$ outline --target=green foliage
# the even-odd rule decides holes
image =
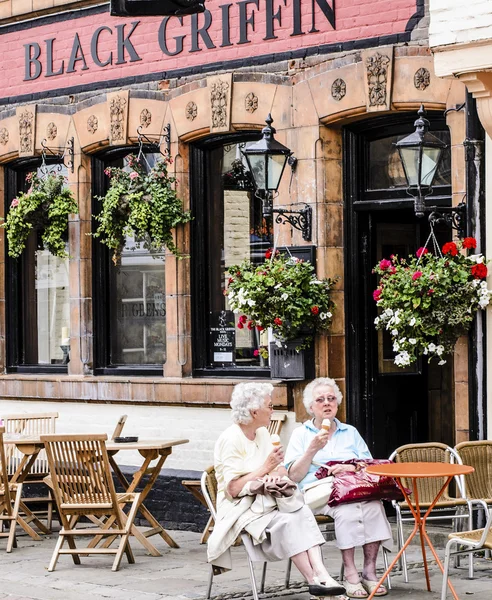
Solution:
[[[243,313],[239,318],[238,327],[251,329],[255,327],[260,330],[270,327],[274,329],[275,334],[280,340],[285,341],[301,338],[305,341],[297,349],[309,347],[314,333],[328,330],[332,320],[332,312],[335,306],[331,296],[331,289],[336,282],[330,279],[319,280],[316,276],[314,267],[309,263],[269,250],[266,254],[266,263],[255,264],[247,260],[238,265],[228,267],[230,276],[226,293],[231,307],[236,314]]]
[[[184,212],[173,186],[175,178],[169,175],[167,160],[159,160],[147,174],[135,156],[131,155],[129,159],[130,171],[120,168],[109,168],[104,171],[111,178],[109,189],[105,196],[96,198],[102,203],[101,213],[93,216],[99,224],[96,231],[93,235],[113,251],[113,263],[118,264],[125,242],[125,236],[131,236],[137,239],[143,239],[144,247],[152,252],[163,252],[166,246],[175,256],[180,256],[172,238],[172,229],[189,221],[191,217],[190,212]]]
[[[5,228],[7,233],[8,249],[9,256],[16,258],[20,256],[24,249],[29,235],[33,229],[41,229],[43,245],[55,256],[62,258],[67,257],[65,238],[68,226],[68,215],[78,213],[78,207],[71,192],[65,185],[66,181],[64,176],[51,173],[44,177],[40,177],[35,173],[29,173],[25,179],[31,182],[31,188],[25,193],[20,193],[12,202],[5,221],[1,226]]]
[[[486,261],[481,254],[466,256],[459,250],[477,247],[474,238],[465,238],[464,242],[449,242],[442,247],[443,255],[437,256],[422,248],[407,259],[394,257],[380,261],[373,271],[380,276],[379,284],[373,295],[379,310],[375,323],[377,329],[386,329],[392,337],[395,364],[402,367],[410,365],[422,354],[430,360],[438,357],[440,366],[446,362],[444,356],[453,352],[457,339],[469,329],[477,310],[486,308],[492,295],[484,280],[487,275]]]

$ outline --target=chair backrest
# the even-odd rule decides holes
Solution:
[[[0,427],[0,513],[6,510],[8,514],[11,514],[11,502],[8,481],[8,470],[3,437],[5,432],[5,427]]]
[[[461,458],[455,450],[444,444],[437,442],[431,442],[427,443],[411,444],[404,445],[396,449],[389,458],[397,463],[412,462],[425,462],[456,463],[461,464]],[[419,500],[421,504],[432,503],[435,498],[442,487],[446,478],[419,478],[417,481],[417,488],[419,496]],[[460,495],[464,496],[464,489],[463,476],[455,478]],[[439,501],[442,502],[451,500],[447,488]],[[413,488],[406,479],[402,478],[402,482],[405,487]]]
[[[268,428],[270,435],[275,434],[279,435],[282,428],[283,424],[286,420],[287,416],[286,414],[278,413],[273,413]]]
[[[115,438],[120,437],[127,419],[127,415],[121,415],[114,430],[111,437],[111,440],[115,440]]]
[[[10,434],[26,436],[38,437],[43,434],[47,434],[54,433],[56,428],[56,420],[59,416],[57,412],[47,413],[31,414],[27,413],[21,414],[12,414],[3,416],[6,432]],[[38,475],[42,477],[46,476],[48,472],[48,467],[45,453],[43,449],[38,455],[30,470],[30,475]],[[9,445],[7,455],[9,475],[14,474],[23,456],[23,454],[13,445]]]
[[[42,435],[41,439],[45,445],[53,488],[57,505],[64,516],[72,514],[94,514],[97,509],[107,509],[106,514],[117,514],[117,500],[105,443],[107,439],[107,434],[92,434],[90,435]]]
[[[201,482],[201,490],[207,505],[214,520],[216,517],[217,489],[217,481],[215,473],[215,466],[210,466],[202,473]]]
[[[492,499],[492,440],[483,440],[481,441],[468,441],[457,444],[455,449],[459,454],[464,464],[474,467],[475,471],[467,475],[465,479],[467,497],[475,499]]]

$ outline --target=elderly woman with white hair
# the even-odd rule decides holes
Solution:
[[[372,459],[369,449],[359,433],[353,426],[340,422],[336,417],[338,408],[342,401],[342,395],[335,381],[330,378],[317,378],[305,387],[303,398],[305,408],[312,417],[293,432],[286,453],[285,462],[290,479],[299,483],[300,489],[316,480],[315,473],[320,463],[324,464],[330,461],[348,461],[352,459]],[[376,588],[376,597],[388,594],[384,585],[377,587],[376,562],[379,548],[381,543],[391,550],[392,538],[391,529],[380,501],[361,501],[331,507],[326,505],[317,512],[334,518],[337,544],[342,553],[346,579],[343,583],[350,598],[365,598]],[[334,476],[345,471],[356,471],[354,464],[337,464],[329,468],[329,473]],[[361,579],[355,564],[355,547],[363,547],[364,561]],[[331,427],[327,430],[322,428],[323,419],[329,419]]]
[[[247,497],[249,483],[259,481],[268,483],[277,482],[288,475],[283,465],[284,455],[282,446],[274,447],[267,429],[273,409],[271,395],[274,389],[270,383],[252,383],[237,384],[233,392],[231,402],[233,424],[222,433],[215,445],[214,462],[218,488],[217,499],[217,521],[208,543],[208,559],[213,565],[224,568],[230,568],[230,558],[227,553],[240,531],[245,530],[251,535],[254,544],[248,551],[253,560],[273,561],[291,558],[308,583],[310,592],[315,596],[335,596],[344,593],[344,588],[331,578],[323,564],[320,547],[324,540],[311,510],[301,502],[290,512],[283,512],[276,507],[258,513],[251,509],[252,499]]]

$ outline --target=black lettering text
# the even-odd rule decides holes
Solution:
[[[183,50],[183,41],[186,36],[184,35],[177,36],[173,38],[175,42],[175,50],[173,51],[169,50],[167,43],[167,27],[168,23],[171,18],[176,18],[179,20],[181,27],[183,24],[183,18],[180,16],[176,17],[165,17],[162,21],[159,28],[158,35],[158,40],[160,48],[163,53],[169,56],[174,56],[181,53]]]
[[[131,22],[131,30],[126,37],[124,32],[125,24],[116,25],[117,35],[117,60],[116,65],[123,64],[127,62],[125,58],[125,51],[130,55],[130,62],[134,62],[142,60],[137,53],[129,37],[133,34],[140,21]]]
[[[312,0],[312,26],[309,32],[311,33],[320,31],[315,27],[315,5],[317,4],[326,18],[329,22],[331,26],[335,29],[335,17],[334,8],[328,4],[326,0]]]
[[[191,17],[191,34],[192,42],[190,52],[194,52],[201,51],[199,44],[198,36],[200,36],[208,49],[216,48],[208,32],[208,28],[211,26],[212,18],[210,11],[206,10],[203,12],[204,18],[204,23],[202,27],[198,27],[199,14],[193,14]]]
[[[78,34],[76,32],[69,61],[67,71],[65,72],[70,73],[75,72],[75,64],[80,61],[82,61],[83,65],[80,70],[86,70],[88,69],[83,52]]]
[[[24,81],[34,80],[38,78],[42,71],[42,65],[39,59],[41,52],[39,44],[35,43],[30,43],[25,45],[24,44],[25,52],[25,74]]]
[[[60,69],[56,73],[53,69],[53,44],[56,38],[52,38],[45,41],[46,47],[46,56],[47,54],[46,63],[46,77],[56,76],[64,73],[64,62],[62,59]]]
[[[103,63],[100,59],[98,53],[98,48],[99,38],[100,34],[104,31],[108,31],[112,36],[112,29],[106,26],[100,26],[94,33],[92,37],[91,42],[90,50],[92,59],[95,64],[100,67],[104,67],[112,63],[113,59],[113,54],[114,53],[110,52],[108,58]]]
[[[239,7],[239,28],[240,36],[238,44],[242,44],[251,43],[251,40],[248,39],[248,25],[250,25],[252,30],[255,31],[255,12],[253,8],[251,15],[247,18],[247,8],[249,4],[253,4],[258,10],[259,6],[259,0],[244,0],[238,3]]]
[[[226,4],[219,7],[221,9],[222,15],[221,19],[222,23],[222,42],[220,47],[225,47],[233,45],[230,40],[230,19],[229,10],[232,4]]]

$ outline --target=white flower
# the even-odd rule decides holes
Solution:
[[[414,326],[416,322],[416,320],[413,316],[409,323],[410,326]]]
[[[402,351],[395,357],[394,361],[396,365],[401,366],[406,366],[410,364],[410,356],[408,352],[406,351]]]
[[[480,308],[484,309],[489,304],[490,300],[488,296],[487,297],[483,297],[479,300],[479,304]]]
[[[428,354],[428,349],[426,346],[423,351],[423,354],[426,355]]]
[[[275,343],[277,347],[281,348],[282,346],[282,342],[278,340],[276,340]]]
[[[275,285],[274,288],[277,289],[281,287],[282,285],[283,284],[279,283]]]
[[[436,349],[436,354],[439,356],[441,356],[444,351],[444,347],[442,345],[438,345]]]
[[[392,316],[393,314],[393,310],[391,308],[387,308],[384,312],[385,315]]]
[[[418,342],[417,341],[415,338],[409,338],[409,343],[414,345]]]
[[[428,351],[430,352],[434,352],[436,349],[436,345],[434,343],[430,343],[428,346]]]
[[[327,313],[323,313],[322,311],[319,316],[321,320],[326,320],[327,316]]]
[[[446,360],[443,360],[443,359],[439,361],[438,364],[440,366],[444,365],[445,363],[446,365]]]
[[[239,308],[234,308],[233,312],[236,314],[239,314],[241,312]]]
[[[393,344],[393,350],[394,352],[398,352],[400,348],[399,343],[395,341]]]
[[[327,312],[326,314],[328,318],[332,318],[332,316],[333,316],[331,312]]]
[[[484,261],[484,256],[481,254],[477,254],[473,255],[470,255],[467,257],[468,259],[469,260],[476,263],[483,263]]]
[[[281,296],[282,301],[283,300],[287,300],[289,296],[288,295],[285,291]]]
[[[397,329],[393,329],[391,332],[391,335],[396,337],[397,335],[398,337],[398,331]]]
[[[318,280],[311,280],[310,283],[310,285],[322,285],[323,283],[322,281]]]
[[[401,344],[402,344],[406,341],[406,337],[404,337],[400,339],[399,342]]]
[[[379,316],[378,318],[377,316],[374,320],[374,324],[377,325],[379,324],[380,320]]]
[[[254,301],[255,300],[249,299],[248,298],[247,303],[250,307],[252,307],[256,305],[256,302]]]
[[[484,289],[488,288],[487,287],[487,282],[485,281],[481,281],[480,283],[480,287]]]

